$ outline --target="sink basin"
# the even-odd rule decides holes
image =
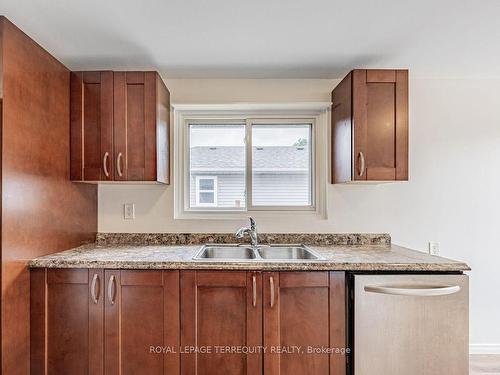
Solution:
[[[205,245],[199,253],[195,257],[195,259],[221,259],[232,260],[251,259],[255,259],[256,255],[252,248],[248,247],[230,246],[209,246]]]
[[[193,258],[194,260],[207,261],[211,260],[222,261],[230,261],[234,260],[241,261],[290,261],[295,262],[321,260],[322,258],[309,248],[303,245],[260,245],[255,247],[244,245],[204,245],[200,250]]]
[[[259,255],[264,259],[290,260],[315,260],[320,258],[309,249],[304,246],[292,246],[288,247],[274,246],[276,247],[271,246],[267,247],[259,248],[258,251]]]

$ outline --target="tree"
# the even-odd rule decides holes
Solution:
[[[305,138],[299,138],[293,145],[293,146],[300,147],[306,146],[308,143],[307,139]]]

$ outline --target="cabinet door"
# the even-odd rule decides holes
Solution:
[[[79,374],[86,375],[103,374],[103,315],[104,311],[103,294],[103,271],[82,269],[37,269],[31,271],[31,374]]]
[[[258,353],[257,347],[262,346],[262,329],[261,274],[249,272],[217,271],[182,271],[181,276],[181,348],[198,348],[198,350],[210,350],[210,353],[181,353],[181,364],[182,374],[189,375],[210,375],[229,374],[234,375],[243,374],[254,375],[262,373],[262,355]],[[257,349],[252,353],[225,353],[217,352],[217,348],[223,347],[236,348],[248,347]]]
[[[71,179],[75,181],[100,181],[113,180],[113,72],[71,72]]]
[[[152,181],[156,180],[156,101],[157,80],[158,76],[156,72],[114,72],[114,157],[116,166],[115,171],[115,180],[128,181]]]
[[[408,180],[408,70],[354,70],[352,87],[353,93],[353,132],[354,148],[352,157],[353,173],[354,180]]]
[[[105,371],[107,375],[117,374],[121,375],[147,373],[152,375],[157,374],[179,374],[178,350],[179,338],[179,271],[133,270],[122,271],[114,270],[105,270],[106,287],[105,310]]]
[[[341,183],[351,181],[352,177],[352,104],[351,100],[352,96],[352,73],[349,73],[332,92],[332,158],[331,162],[332,168],[331,178],[333,183]]]
[[[264,357],[264,375],[315,374],[345,375],[346,367],[346,359],[344,355],[335,353],[335,348],[344,349],[346,344],[345,329],[345,277],[343,272],[266,272],[263,276],[264,346],[268,349]],[[279,349],[286,349],[286,352],[279,353]]]

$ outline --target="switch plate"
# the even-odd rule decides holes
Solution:
[[[429,244],[429,254],[433,255],[437,255],[436,256],[440,254],[439,244],[438,242],[434,242],[430,241]]]
[[[135,204],[131,203],[125,203],[124,206],[124,219],[131,220],[131,219],[135,219]]]

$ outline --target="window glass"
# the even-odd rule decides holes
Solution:
[[[219,120],[212,123],[188,123],[189,168],[188,173],[189,184],[188,207],[195,209],[223,209],[246,210],[248,204],[250,208],[279,210],[281,206],[301,209],[309,209],[314,207],[313,187],[313,127],[311,123],[299,123],[273,120],[268,123],[257,120],[238,123],[228,123],[223,120]],[[246,197],[247,183],[251,179],[251,196]],[[251,160],[245,159],[248,151]],[[245,139],[246,134],[250,135],[247,143]]]
[[[215,203],[214,196],[214,192],[200,192],[199,195],[199,203],[204,204],[206,204]]]
[[[189,208],[201,208],[206,207],[226,209],[241,209],[246,207],[246,162],[245,139],[245,124],[218,124],[189,124],[189,179],[190,183],[189,190]]]
[[[311,124],[252,124],[252,206],[310,206],[312,201],[312,181],[311,134],[312,128]]]
[[[200,179],[199,182],[199,189],[202,190],[214,190],[214,180],[212,179]]]

